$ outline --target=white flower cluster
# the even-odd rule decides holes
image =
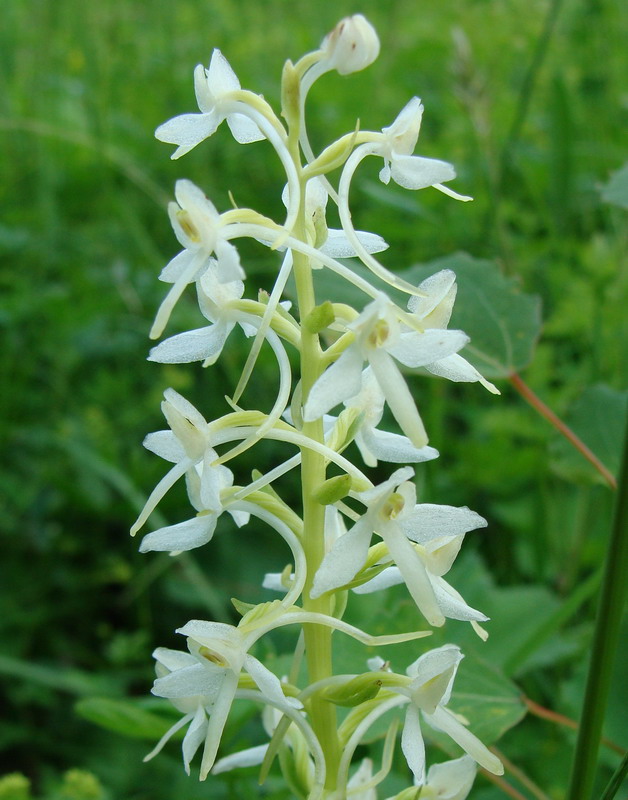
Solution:
[[[144,535],[139,550],[178,553],[210,543],[224,511],[241,527],[254,517],[274,529],[288,543],[294,562],[280,574],[265,576],[263,586],[283,592],[283,599],[242,608],[239,625],[193,620],[177,631],[187,639],[187,652],[157,647],[154,694],[169,699],[183,715],[147,757],[152,758],[178,729],[188,726],[182,746],[185,770],[202,747],[200,776],[267,760],[267,745],[216,760],[222,733],[234,699],[245,698],[261,703],[266,731],[298,779],[292,787],[297,797],[373,800],[386,769],[374,774],[368,758],[351,772],[353,754],[376,720],[388,713],[394,738],[400,707],[406,706],[400,745],[413,776],[413,786],[396,797],[437,797],[461,800],[468,795],[477,764],[498,775],[502,764],[447,706],[462,653],[453,644],[424,652],[400,675],[380,660],[371,660],[369,672],[352,675],[312,674],[306,688],[281,680],[249,652],[259,639],[280,626],[295,625],[330,633],[336,629],[368,645],[384,645],[426,637],[430,630],[374,637],[341,620],[347,590],[359,595],[403,583],[428,626],[442,626],[447,618],[468,621],[483,639],[485,614],[469,606],[443,576],[449,571],[467,532],[486,526],[486,520],[468,508],[417,502],[413,467],[403,465],[376,486],[343,452],[353,441],[365,466],[415,464],[437,458],[402,368],[421,369],[452,381],[478,382],[497,392],[460,353],[470,339],[463,331],[447,329],[456,295],[455,273],[445,269],[416,286],[406,284],[373,257],[388,246],[379,235],[353,230],[349,208],[349,185],[360,162],[369,155],[383,159],[380,179],[414,190],[432,186],[457,199],[468,200],[443,184],[456,176],[450,163],[414,155],[424,107],[413,97],[388,128],[349,134],[314,157],[303,121],[305,98],[313,82],[330,69],[345,75],[368,66],[379,54],[379,41],[371,25],[360,14],[340,22],[317,50],[285,68],[282,89],[284,125],[263,97],[243,89],[223,54],[215,49],[208,70],[199,65],[193,73],[199,113],[180,115],[156,129],[158,139],[176,145],[177,159],[212,135],[224,120],[238,143],[268,140],[286,171],[286,220],[278,223],[249,208],[220,212],[190,180],[178,180],[168,216],[183,250],[165,267],[159,279],[171,285],[152,325],[151,338],[160,338],[185,288],[194,283],[206,326],[170,336],[150,350],[150,360],[171,365],[199,361],[206,367],[217,362],[232,331],[238,326],[253,344],[229,413],[209,423],[191,403],[172,389],[166,390],[161,409],[170,429],[150,434],[143,444],[172,465],[147,501],[131,532],[141,529],[165,494],[180,478],[185,480],[193,516]],[[283,254],[274,285],[265,298],[246,297],[245,274],[235,242],[243,237]],[[292,446],[284,462],[241,486],[225,462],[265,438]],[[273,351],[278,367],[277,397],[271,410],[245,409],[237,404],[264,346]],[[314,296],[313,269],[332,269],[366,295],[361,309]],[[449,735],[468,755],[426,770],[421,721]],[[281,476],[302,465],[303,513],[281,498]],[[325,735],[315,708],[330,703],[351,708],[340,727]],[[377,285],[355,274],[341,259],[357,257],[371,270]],[[329,198],[337,202],[342,230],[328,229],[325,216]],[[291,271],[296,275],[297,313],[282,296]],[[407,308],[399,307],[385,292],[387,284],[409,293]],[[386,404],[399,427],[397,432],[380,429]],[[289,349],[300,357],[300,373],[293,382]],[[337,190],[332,187],[325,174],[342,167]],[[327,466],[334,465],[335,476],[325,479]]]

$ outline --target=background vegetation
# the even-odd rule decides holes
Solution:
[[[267,0],[264,4],[234,0],[100,0],[5,0],[0,35],[0,231],[1,281],[0,434],[5,455],[0,464],[0,528],[2,533],[0,774],[22,772],[36,797],[153,800],[284,796],[275,777],[261,790],[247,772],[214,779],[211,789],[184,775],[176,743],[148,765],[140,763],[169,717],[163,702],[147,699],[152,678],[151,651],[156,645],[180,646],[173,629],[191,617],[235,618],[227,598],[262,599],[261,573],[282,568],[287,554],[272,551],[264,530],[220,531],[211,546],[174,560],[165,555],[139,556],[126,531],[164,466],[140,447],[145,432],[162,428],[158,402],[169,385],[199,404],[208,418],[224,412],[223,394],[236,384],[245,348],[229,348],[213,371],[145,363],[148,327],[165,289],[155,277],[178,248],[164,210],[177,177],[191,177],[223,211],[231,191],[238,203],[278,215],[281,178],[277,163],[264,142],[241,148],[224,132],[176,163],[151,133],[160,122],[194,108],[191,69],[221,47],[243,83],[277,105],[282,61],[314,48],[341,16],[361,10],[379,31],[383,52],[373,68],[352,77],[326,76],[309,99],[312,140],[322,145],[356,124],[376,130],[390,123],[411,95],[422,96],[426,110],[418,152],[452,161],[459,171],[456,188],[477,198],[465,207],[429,190],[416,195],[379,184],[375,167],[365,167],[356,180],[353,214],[358,227],[379,232],[392,244],[385,263],[400,270],[462,251],[452,262],[470,294],[483,268],[509,297],[496,310],[518,355],[492,369],[503,395],[496,399],[479,388],[418,377],[415,385],[438,458],[419,472],[422,499],[469,506],[489,518],[489,530],[469,535],[454,585],[494,619],[486,649],[467,643],[512,688],[512,678],[528,701],[573,721],[579,716],[600,568],[608,539],[613,499],[608,483],[531,408],[504,375],[513,370],[591,447],[611,473],[618,470],[626,405],[626,169],[612,177],[626,161],[628,6],[621,0],[469,0],[457,2],[314,3]],[[575,736],[570,726],[529,714],[496,745],[525,773],[506,776],[524,798],[563,798]],[[628,689],[617,673],[605,733],[615,746],[602,748],[599,786],[604,786],[628,742],[624,716]],[[268,287],[274,264],[258,248],[241,248],[252,289]],[[261,741],[244,705],[228,730],[225,747],[233,750]],[[281,456],[269,449],[238,462],[239,478]],[[169,523],[182,519],[183,493],[172,492],[160,508]],[[0,779],[0,798],[28,797],[23,778]],[[504,790],[479,779],[472,797],[484,800],[506,796]],[[191,298],[171,324],[172,333],[196,318]],[[478,313],[469,325],[491,350],[490,328]],[[466,643],[464,626],[451,622],[446,636]],[[133,735],[130,739],[95,726],[93,720]],[[510,307],[528,326],[517,334]],[[247,399],[265,408],[263,393]]]

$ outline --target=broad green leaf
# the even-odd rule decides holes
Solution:
[[[612,174],[609,180],[601,189],[601,197],[603,201],[624,208],[628,208],[628,162],[618,170]]]
[[[415,266],[399,274],[407,281],[417,284],[429,276],[443,269],[451,269],[457,274],[458,292],[449,328],[463,329],[472,338],[470,343],[461,354],[470,361],[488,378],[503,378],[523,368],[531,361],[536,343],[540,333],[541,317],[541,303],[539,297],[523,293],[517,279],[504,276],[494,262],[476,259],[466,253],[458,253],[421,265]]]
[[[600,384],[586,389],[571,408],[565,418],[566,423],[601,461],[613,475],[618,475],[622,453],[623,433],[626,424],[628,412],[628,392],[615,390],[605,385]],[[605,483],[604,479],[590,463],[562,437],[557,435],[552,445],[552,467],[564,478],[578,482],[590,482]]]
[[[75,705],[76,713],[93,723],[116,733],[133,738],[152,740],[158,740],[173,724],[172,718],[159,715],[143,708],[138,701],[100,697],[90,697],[79,700]]]

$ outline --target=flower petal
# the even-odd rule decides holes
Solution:
[[[419,712],[417,708],[411,703],[407,710],[405,720],[401,741],[401,747],[409,767],[418,783],[422,783],[425,775],[425,747],[420,725]]]
[[[391,174],[394,181],[402,187],[413,190],[423,189],[455,178],[456,174],[452,165],[444,161],[417,156],[393,154],[391,161]]]
[[[404,516],[400,523],[405,533],[409,538],[418,543],[423,543],[439,537],[462,535],[472,530],[486,527],[488,523],[483,517],[466,507],[459,507],[426,503],[416,505],[411,513]]]
[[[438,705],[433,714],[424,713],[426,721],[436,729],[444,732],[451,738],[481,766],[493,774],[501,776],[504,772],[504,768],[499,758],[489,751],[487,747],[446,708]]]
[[[327,239],[320,248],[321,252],[333,258],[349,258],[357,256],[354,248],[350,243],[344,231],[342,230],[329,229]],[[389,246],[381,236],[373,233],[361,231],[356,231],[356,235],[359,241],[368,253],[377,253],[386,250]]]
[[[402,334],[397,342],[388,349],[395,358],[407,367],[416,368],[430,364],[457,352],[471,340],[463,331],[438,329],[426,329],[423,333],[416,331]]]
[[[204,709],[200,704],[185,736],[182,744],[182,748],[184,763],[184,767],[187,774],[190,775],[190,763],[204,739],[206,735],[207,727],[207,717]]]
[[[362,517],[348,532],[337,539],[332,548],[325,556],[315,576],[310,596],[315,599],[324,593],[348,583],[365,563],[372,534],[370,522],[366,517]]]
[[[170,364],[176,364],[189,363],[210,358],[216,360],[219,356],[229,333],[235,324],[222,322],[216,324],[186,332],[170,337],[151,349],[148,360],[159,363]]]
[[[329,367],[318,379],[311,389],[303,410],[303,420],[308,421],[316,420],[325,414],[336,405],[358,393],[361,387],[363,358],[357,348],[349,346],[336,362]]]
[[[221,120],[220,116],[215,113],[206,113],[204,114],[185,114],[176,117],[159,126],[155,132],[155,137],[159,140],[167,143],[179,145],[171,157],[173,160],[181,157],[215,132]]]
[[[174,525],[161,528],[146,535],[143,539],[139,548],[140,552],[158,551],[169,552],[187,551],[203,545],[210,541],[216,528],[217,514],[204,514]]]
[[[471,364],[458,354],[454,354],[440,359],[434,363],[426,364],[425,368],[434,374],[455,382],[474,382],[478,381],[489,391],[494,394],[500,394],[499,390],[490,382],[485,379]]]

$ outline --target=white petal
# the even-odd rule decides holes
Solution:
[[[394,181],[402,187],[413,190],[423,189],[455,178],[456,174],[452,165],[444,161],[416,156],[393,154],[391,161],[391,174]]]
[[[194,253],[186,249],[175,256],[163,269],[159,276],[159,280],[168,283],[175,283],[182,273],[186,271],[188,265],[194,257]],[[190,282],[197,279],[206,269],[206,264],[200,266],[196,275],[192,277]]]
[[[334,258],[350,258],[356,256],[355,250],[348,240],[346,234],[341,230],[329,229],[327,239],[320,249],[322,253]],[[386,250],[389,246],[381,236],[370,232],[356,231],[357,238],[368,253],[377,253]]]
[[[176,335],[165,340],[151,350],[148,359],[150,361],[167,364],[176,364],[189,363],[210,358],[217,359],[221,352],[229,332],[233,328],[233,324],[218,323],[213,325]]]
[[[351,590],[357,594],[367,594],[386,589],[392,586],[402,584],[404,580],[398,567],[392,566],[386,568],[376,576],[362,585],[356,587]]]
[[[198,64],[195,68],[194,73],[194,86],[196,99],[201,113],[209,113],[213,108],[215,101],[209,88],[207,76],[207,72],[202,64]]]
[[[480,765],[493,774],[502,775],[505,771],[499,758],[489,751],[487,747],[453,715],[449,710],[439,706],[433,714],[425,714],[425,720],[435,728],[444,732],[448,735]]]
[[[178,159],[214,133],[221,120],[219,116],[213,113],[206,114],[186,114],[175,117],[158,127],[155,133],[157,139],[164,142],[178,145],[177,149],[171,157],[173,159]]]
[[[467,605],[459,593],[455,590],[442,578],[435,576],[430,576],[430,580],[439,606],[446,617],[450,619],[454,619],[464,621],[487,621],[489,618],[481,612]]]
[[[436,329],[429,329],[421,333],[417,331],[402,334],[398,342],[388,348],[388,352],[407,367],[416,368],[430,364],[457,352],[471,340],[463,331]]]
[[[430,625],[439,627],[444,624],[445,619],[439,607],[427,573],[424,565],[420,557],[408,540],[397,523],[392,522],[381,526],[378,531],[386,543],[391,556],[401,572],[407,587],[417,606]]]
[[[371,538],[370,522],[363,516],[348,532],[336,540],[330,552],[326,554],[315,576],[310,596],[316,598],[326,592],[348,583],[365,563]]]
[[[207,72],[207,82],[210,90],[215,100],[225,93],[239,90],[241,87],[240,83],[234,71],[225,57],[219,49],[215,48],[212,53],[209,68]]]
[[[182,743],[182,749],[185,769],[187,774],[190,775],[190,763],[206,735],[207,725],[207,719],[206,714],[202,706],[199,706]]]
[[[215,514],[205,514],[174,525],[165,527],[150,533],[144,537],[139,548],[140,552],[159,551],[168,552],[187,551],[203,545],[211,540],[216,526],[217,518]]]
[[[262,763],[269,746],[265,744],[246,749],[219,759],[215,764],[211,771],[213,775],[223,773],[238,768],[243,768],[258,765]]]
[[[261,132],[257,124],[250,118],[244,114],[236,113],[227,115],[227,123],[236,141],[241,144],[245,144],[266,139],[265,135]]]
[[[393,414],[403,432],[417,448],[424,448],[428,443],[428,436],[412,396],[402,375],[389,354],[380,349],[369,354],[369,361],[380,387]]]
[[[237,689],[238,675],[229,671],[225,676],[221,690],[216,698],[209,721],[200,772],[200,779],[205,780],[215,761],[217,751],[222,735]]]
[[[440,454],[437,450],[429,446],[418,448],[413,445],[407,437],[395,433],[365,428],[356,437],[356,443],[362,451],[361,445],[365,445],[370,453],[377,459],[392,463],[419,463],[435,459]]]
[[[163,647],[159,647],[154,650],[152,655],[158,662],[166,667],[170,671],[195,664],[197,661],[190,653]]]
[[[427,775],[427,784],[436,794],[439,800],[465,800],[471,790],[476,774],[476,763],[470,756],[466,755],[460,758],[432,765],[429,769]]]
[[[303,410],[303,420],[312,421],[321,417],[336,405],[358,393],[361,388],[363,359],[358,349],[351,345],[318,379],[311,389]]]
[[[160,457],[171,462],[177,463],[185,458],[185,452],[180,442],[170,429],[151,433],[146,436],[143,442],[143,446]]]
[[[459,647],[456,645],[448,644],[437,648],[435,648],[425,653],[408,666],[406,671],[407,675],[413,678],[413,685],[427,684],[443,672],[448,671],[457,666],[463,657]]]
[[[493,394],[500,394],[499,390],[490,382],[485,379],[469,362],[459,355],[455,354],[440,359],[434,363],[426,364],[425,368],[434,374],[455,382],[474,382],[478,381]]]
[[[423,782],[425,773],[425,746],[421,731],[420,724],[419,713],[417,708],[411,704],[407,709],[401,742],[401,747],[409,767],[413,773],[416,780],[419,784]]]
[[[163,677],[156,679],[151,692],[157,696],[172,699],[200,696],[212,699],[221,691],[225,671],[217,668],[213,669],[197,662],[196,664],[176,670]]]
[[[264,696],[270,700],[280,705],[290,705],[297,708],[302,708],[302,703],[295,698],[290,698],[285,696],[281,687],[281,683],[277,676],[273,673],[257,659],[249,654],[246,654],[244,661],[244,666],[246,670],[253,679]]]
[[[426,325],[425,327],[436,328],[443,328],[447,327],[456,293],[456,275],[452,270],[444,269],[427,278],[419,284],[419,289],[427,295],[423,297],[415,296],[411,297],[408,302],[408,309],[422,319],[429,316],[433,311],[447,300],[448,313],[446,319],[442,320],[437,324]]]
[[[215,250],[217,258],[216,267],[216,275],[220,283],[230,283],[239,281],[246,277],[243,269],[242,269],[238,252],[235,246],[229,242],[223,239],[218,239]]]
[[[418,504],[410,514],[404,516],[400,523],[407,536],[415,542],[424,543],[435,538],[461,535],[473,530],[486,527],[488,523],[483,517],[466,507],[455,507],[447,505],[429,504]]]

